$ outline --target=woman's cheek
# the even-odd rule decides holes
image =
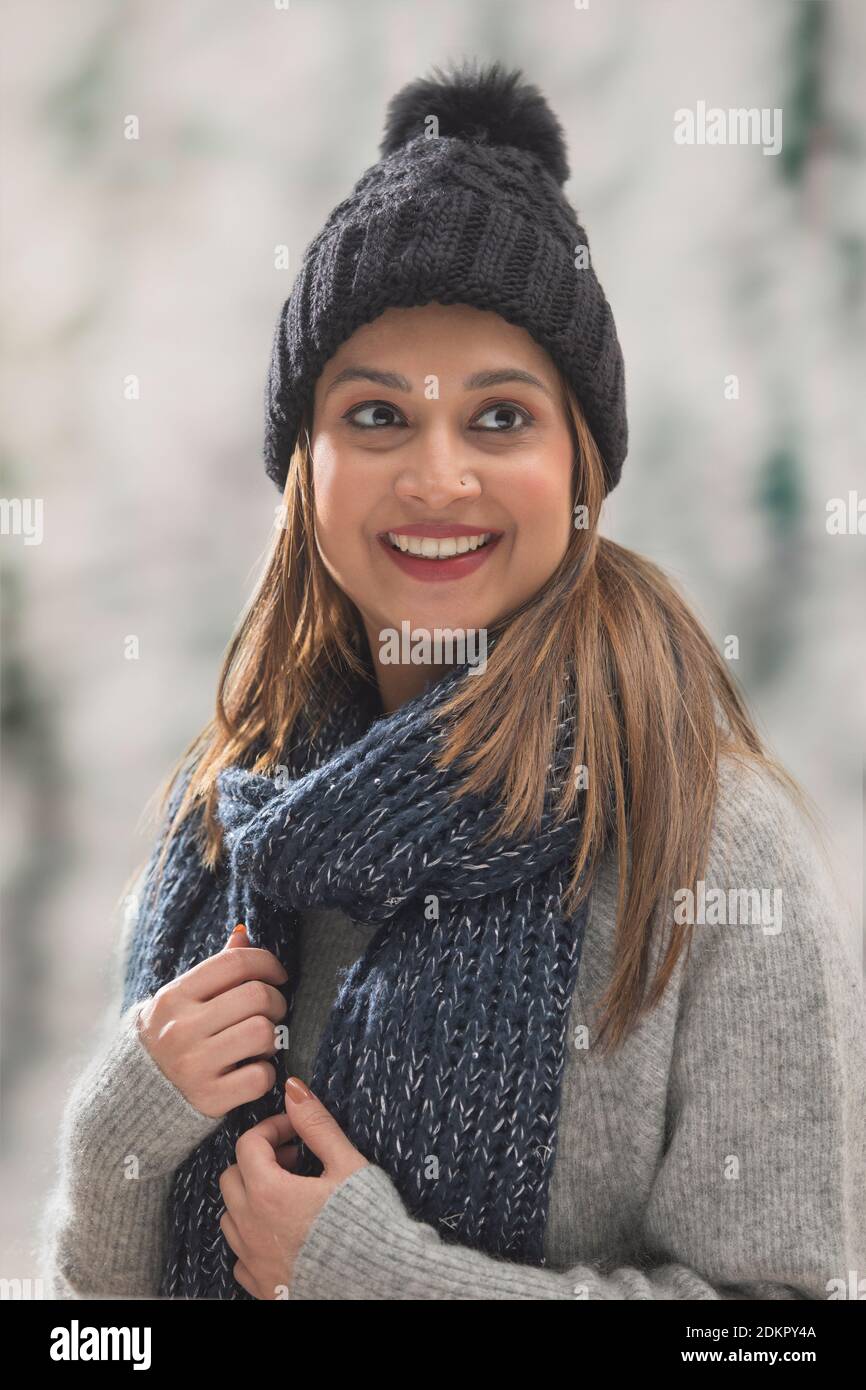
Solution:
[[[547,471],[535,473],[528,472],[509,495],[508,506],[517,521],[520,538],[533,546],[540,555],[558,562],[567,547],[572,521],[570,495],[570,474],[552,476]]]
[[[563,450],[560,459],[560,451],[554,444],[549,452],[537,458],[529,458],[521,468],[514,471],[509,479],[508,496],[518,497],[527,508],[542,515],[547,515],[563,501],[567,510],[571,483],[571,466],[569,454]]]
[[[345,478],[341,478],[341,471],[336,459],[332,458],[326,448],[317,447],[315,465],[313,471],[313,489],[316,505],[317,520],[324,525],[332,525],[332,517],[336,523],[341,497],[345,500],[350,490],[347,486]]]
[[[317,529],[322,547],[336,560],[335,547],[339,545],[343,552],[360,531],[362,519],[357,510],[365,491],[345,468],[325,450],[321,450],[321,456],[317,453],[313,479]]]

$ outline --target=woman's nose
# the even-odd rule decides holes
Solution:
[[[456,499],[473,499],[480,495],[481,487],[471,459],[467,455],[464,442],[449,431],[429,432],[415,443],[410,455],[402,454],[399,469],[394,484],[395,493],[402,499],[418,501],[433,510],[443,509]]]

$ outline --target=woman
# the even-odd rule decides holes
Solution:
[[[690,610],[653,565],[598,535],[600,505],[619,479],[627,438],[622,360],[613,320],[562,186],[569,175],[561,129],[537,90],[495,64],[415,82],[392,100],[381,154],[310,246],[277,328],[267,395],[266,467],[284,501],[267,570],[226,656],[214,720],[190,746],[169,782],[170,811],[125,925],[121,1019],[66,1103],[61,1176],[45,1227],[53,1293],[270,1299],[825,1298],[866,1256],[863,995],[837,930],[838,903],[788,774],[767,756],[726,667]]]

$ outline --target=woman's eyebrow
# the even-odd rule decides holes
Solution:
[[[325,391],[325,397],[339,385],[345,382],[360,380],[370,381],[389,388],[403,391],[409,393],[412,389],[407,379],[398,373],[383,371],[369,367],[358,366],[344,368],[336,375]]]
[[[552,394],[542,381],[526,370],[513,367],[506,367],[501,369],[480,371],[467,378],[463,384],[465,390],[473,390],[500,385],[510,382],[518,382],[536,387],[552,398]]]
[[[513,366],[498,369],[478,371],[465,380],[463,384],[465,390],[475,390],[504,384],[510,382],[518,382],[536,387],[552,398],[552,394],[542,381],[527,371]],[[412,387],[408,380],[398,373],[361,366],[343,368],[334,378],[325,392],[326,396],[339,385],[349,381],[370,381],[389,388],[411,393]]]

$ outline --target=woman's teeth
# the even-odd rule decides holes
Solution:
[[[493,533],[489,532],[466,536],[438,538],[413,536],[388,532],[388,539],[392,546],[404,552],[432,559],[444,559],[482,547],[490,540]]]

